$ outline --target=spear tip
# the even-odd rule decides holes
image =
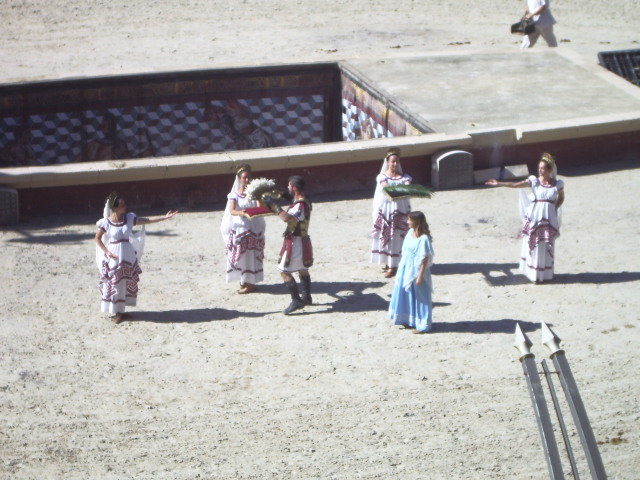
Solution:
[[[515,332],[515,336],[514,347],[519,350],[521,354],[520,358],[522,359],[523,357],[532,355],[530,349],[532,345],[531,341],[528,337],[522,330],[519,323],[516,323]]]
[[[548,347],[552,355],[562,350],[560,346],[561,340],[550,328],[543,320],[541,323],[541,341],[544,345]]]

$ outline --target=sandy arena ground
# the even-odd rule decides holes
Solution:
[[[513,49],[517,54],[520,37],[508,34],[509,28],[523,13],[524,1],[462,0],[393,0],[308,1],[298,0],[238,0],[233,2],[217,0],[171,0],[160,2],[112,0],[81,1],[77,0],[4,0],[0,5],[0,58],[4,59],[0,79],[48,78],[221,67],[227,65],[240,65],[324,61],[362,57],[418,54],[433,51]],[[555,30],[561,48],[572,48],[597,63],[597,51],[640,48],[640,10],[634,0],[565,0],[550,2],[557,22]],[[543,43],[535,48],[546,48]]]
[[[385,312],[392,285],[369,260],[370,192],[357,192],[351,197],[317,197],[311,227],[317,257],[312,272],[315,305],[287,318],[279,312],[289,302],[275,268],[282,226],[275,218],[267,218],[266,278],[258,293],[240,297],[224,280],[224,252],[219,230],[221,205],[200,211],[185,211],[170,222],[149,226],[138,305],[131,320],[117,326],[100,314],[93,241],[95,216],[30,217],[15,228],[0,229],[0,305],[0,479],[261,479],[265,478],[494,479],[548,479],[526,384],[512,342],[516,321],[530,333],[538,360],[547,356],[539,341],[539,321],[547,321],[561,337],[583,397],[610,479],[637,479],[640,468],[640,419],[638,379],[640,328],[640,288],[638,161],[566,170],[558,160],[566,188],[562,235],[557,244],[556,282],[537,286],[527,282],[515,271],[519,249],[516,193],[512,190],[481,188],[439,192],[432,200],[415,200],[413,206],[428,213],[436,248],[434,333],[417,337],[389,325]],[[499,12],[491,1],[439,2],[353,0],[349,2],[136,2],[8,1],[0,4],[0,52],[5,80],[317,60],[470,48],[517,50],[516,38],[505,33],[522,9],[519,2],[504,2]],[[594,60],[596,51],[638,47],[640,15],[635,1],[572,1],[553,4],[561,48],[572,48]],[[588,479],[576,432],[572,430],[574,447]],[[164,213],[136,210],[141,215]]]
[[[282,227],[277,219],[268,217],[266,278],[258,293],[240,297],[224,280],[223,245],[219,234],[220,210],[183,213],[170,222],[149,226],[138,307],[132,310],[134,319],[117,326],[99,314],[92,217],[30,218],[17,228],[0,231],[4,305],[0,343],[3,358],[0,373],[0,477],[21,479],[120,478],[425,478],[548,478],[526,386],[512,341],[516,321],[529,331],[539,360],[548,353],[539,343],[539,320],[552,324],[565,346],[593,425],[610,478],[637,479],[640,457],[637,365],[640,336],[640,260],[637,254],[638,223],[634,222],[640,203],[633,193],[640,179],[637,162],[603,174],[584,168],[567,171],[563,231],[557,245],[557,282],[541,285],[528,284],[515,270],[519,247],[516,191],[509,189],[474,189],[439,192],[433,199],[414,201],[414,208],[427,212],[436,247],[434,333],[419,337],[391,326],[384,313],[392,286],[368,260],[371,199],[320,199],[315,204],[312,226],[317,261],[312,270],[315,305],[287,318],[279,312],[289,302],[274,266]]]

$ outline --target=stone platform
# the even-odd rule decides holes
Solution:
[[[453,55],[449,53],[379,59],[359,59],[346,61],[346,66],[360,72],[361,76],[387,96],[429,125],[434,131],[453,134],[536,123],[561,122],[581,124],[588,117],[640,115],[640,88],[598,65],[598,58],[586,59],[564,49],[557,48],[499,53],[466,52]]]

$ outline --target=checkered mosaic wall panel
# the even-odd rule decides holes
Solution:
[[[320,143],[330,140],[330,132],[325,131],[326,102],[324,95],[310,95],[212,101],[111,108],[107,110],[89,110],[81,112],[64,112],[48,114],[0,118],[0,167],[19,165],[43,165],[84,161],[164,156]]]
[[[365,110],[355,103],[345,98],[342,98],[342,133],[344,141],[348,141],[364,139],[387,137],[393,137],[393,134],[371,116],[367,114]]]

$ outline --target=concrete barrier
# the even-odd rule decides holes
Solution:
[[[275,176],[300,172],[313,178],[316,189],[313,193],[345,191],[365,188],[388,148],[399,147],[404,162],[412,160],[411,168],[425,185],[432,181],[431,161],[434,154],[449,150],[463,150],[473,154],[476,170],[526,163],[531,170],[544,150],[556,154],[564,167],[619,159],[640,158],[640,111],[635,114],[609,115],[567,122],[549,122],[458,134],[429,133],[422,135],[265,149],[128,160],[78,163],[37,167],[21,167],[0,169],[0,186],[19,190],[22,213],[45,211],[42,198],[55,198],[63,210],[92,209],[105,190],[127,188],[130,192],[135,189],[137,201],[149,206],[160,205],[159,194],[182,204],[194,190],[203,203],[223,201],[215,190],[224,186],[239,164],[249,163],[256,173],[265,172]],[[105,185],[102,189],[88,188],[95,185]],[[65,197],[73,194],[75,199],[67,201]],[[145,200],[145,194],[153,197]]]
[[[18,194],[17,190],[10,188],[6,188],[0,187],[0,226],[14,225],[19,222],[19,209]]]
[[[469,145],[472,139],[467,135],[451,135],[434,133],[417,136],[344,142],[264,149],[142,159],[78,163],[37,167],[20,167],[0,169],[0,184],[17,189],[39,188],[114,183],[195,177],[207,175],[226,175],[234,173],[238,165],[248,162],[256,172],[268,170],[280,170],[354,163],[382,159],[388,147],[400,147],[403,157],[425,156],[444,149]]]

